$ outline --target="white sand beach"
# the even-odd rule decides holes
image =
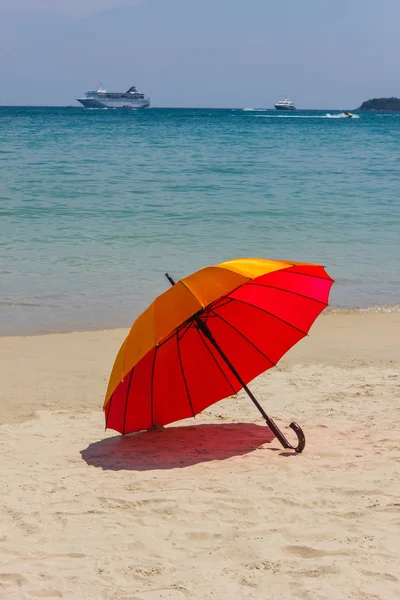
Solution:
[[[293,348],[277,367],[250,384],[262,405],[290,438],[289,421],[299,421],[308,441],[302,456],[282,450],[245,394],[221,402],[195,418],[154,432],[122,437],[112,431],[104,432],[103,399],[114,357],[127,331],[120,330],[0,339],[0,487],[0,599],[9,600],[42,598],[76,600],[195,600],[212,599],[400,600],[400,415],[400,313],[327,313],[318,320],[308,337]]]

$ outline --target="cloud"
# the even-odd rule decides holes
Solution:
[[[124,6],[132,6],[144,4],[147,0],[0,0],[0,12],[24,13],[39,12],[45,11],[67,15],[71,17],[84,17],[99,12]]]

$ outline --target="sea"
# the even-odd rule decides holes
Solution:
[[[331,294],[331,310],[400,311],[400,113],[360,113],[348,120],[340,111],[297,111],[291,114],[258,109],[205,109],[89,110],[81,108],[0,107],[0,335],[18,335],[128,327],[155,296],[169,287],[165,272],[177,279],[207,265],[238,257],[261,257],[322,263],[336,281]]]

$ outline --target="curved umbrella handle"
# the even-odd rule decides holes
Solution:
[[[297,452],[300,453],[304,450],[306,442],[304,433],[301,427],[295,422],[293,422],[288,426],[296,433],[298,441],[298,445],[293,449]]]
[[[295,450],[295,452],[300,453],[304,450],[306,442],[304,433],[302,429],[298,424],[294,422],[290,423],[289,427],[296,433],[298,441],[298,446],[293,446],[287,439],[275,423],[271,418],[267,416],[266,423],[271,430],[280,442],[284,448]]]

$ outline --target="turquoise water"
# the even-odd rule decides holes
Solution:
[[[164,271],[168,270],[176,279],[205,265],[240,256],[257,256],[323,263],[337,281],[331,296],[332,306],[352,308],[385,307],[399,305],[400,269],[400,114],[362,114],[356,119],[330,118],[325,111],[284,114],[270,111],[159,109],[140,111],[92,111],[75,108],[0,108],[0,335],[128,326],[153,297],[167,288]]]

